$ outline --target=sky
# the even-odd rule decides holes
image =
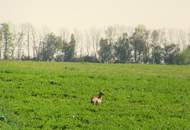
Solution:
[[[71,28],[77,28],[100,27],[117,24],[120,25],[135,26],[139,24],[143,24],[150,28],[179,28],[183,29],[190,28],[190,0],[0,0],[0,22],[10,22],[16,24],[26,23],[30,23],[36,26],[45,26],[49,27],[53,29],[64,27]]]

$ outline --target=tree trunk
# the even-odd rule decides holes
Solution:
[[[28,60],[30,57],[30,41],[29,34],[29,30],[28,30],[27,43],[28,55]]]
[[[5,40],[5,44],[4,57],[5,60],[8,59],[8,42],[6,38]]]
[[[137,56],[137,52],[135,47],[134,51],[134,55],[135,61],[136,63]]]
[[[1,47],[0,49],[0,61],[1,59]]]

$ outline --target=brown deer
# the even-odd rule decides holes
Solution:
[[[102,100],[102,98],[104,94],[101,90],[98,95],[99,96],[94,96],[91,98],[91,102],[94,106],[95,105],[101,104]]]

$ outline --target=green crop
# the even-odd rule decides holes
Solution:
[[[147,65],[125,64],[102,64],[80,63],[67,63],[45,62],[32,62],[0,61],[0,129],[5,130],[25,130],[38,129],[53,130],[57,129],[64,130],[125,130],[189,130],[190,128],[190,66],[164,65]],[[101,89],[104,93],[103,101],[101,105],[91,105],[90,100],[91,96],[97,95]]]

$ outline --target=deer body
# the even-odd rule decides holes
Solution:
[[[100,92],[98,96],[93,96],[91,99],[91,103],[95,105],[101,104],[102,102],[102,96],[105,94],[102,92]]]

